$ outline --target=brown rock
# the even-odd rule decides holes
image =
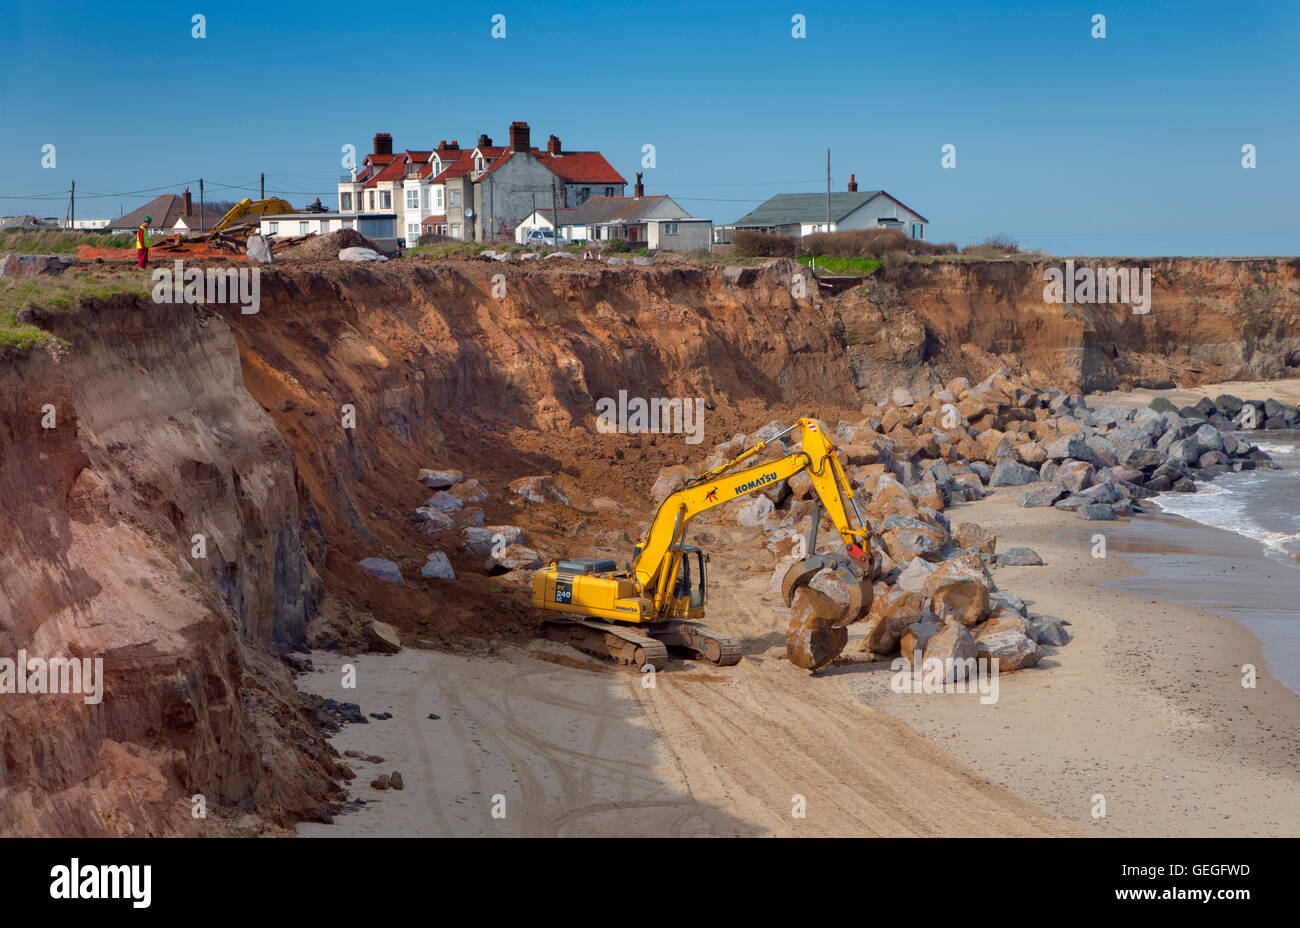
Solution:
[[[368,645],[368,651],[379,653],[398,653],[401,649],[400,638],[395,628],[389,624],[376,620],[371,620],[365,628]]]
[[[848,640],[847,628],[832,625],[839,614],[839,607],[821,592],[802,586],[795,592],[792,602],[793,617],[787,629],[786,642],[787,659],[794,665],[806,670],[815,671],[840,655]]]
[[[1038,646],[1024,634],[1018,631],[1008,629],[986,633],[975,639],[976,656],[996,662],[997,672],[1011,672],[1036,665],[1042,653]]]
[[[976,657],[976,644],[968,630],[963,625],[949,620],[931,637],[924,648],[922,670],[927,671],[933,661],[941,661],[943,666],[942,679],[946,684],[973,677],[973,662]]]
[[[997,539],[994,533],[973,522],[959,522],[952,527],[952,536],[959,548],[966,549],[973,549],[992,556],[996,553],[996,545]]]
[[[872,613],[866,625],[867,634],[860,649],[883,655],[891,654],[899,648],[901,640],[909,626],[923,620],[925,596],[919,592],[898,591],[888,594],[874,604]]]
[[[928,597],[927,604],[931,612],[942,621],[953,620],[964,626],[974,626],[989,616],[989,583],[984,575],[965,564],[957,562],[947,562],[926,579],[924,589]]]

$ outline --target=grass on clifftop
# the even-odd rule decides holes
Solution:
[[[94,232],[44,230],[39,231],[8,230],[0,233],[0,255],[12,253],[19,254],[74,254],[80,244],[88,244],[97,247],[128,248],[133,246],[133,236],[130,232],[111,235]]]
[[[70,312],[78,310],[83,300],[104,299],[116,294],[127,293],[146,299],[151,297],[150,277],[116,273],[106,276],[70,270],[60,277],[14,278],[0,278],[0,347],[11,347],[26,350],[37,344],[45,344],[55,339],[52,334],[33,325],[17,322],[17,312],[29,306],[60,312]]]
[[[881,267],[881,261],[874,258],[862,258],[816,255],[796,258],[798,262],[806,266],[814,267],[818,271],[835,276],[860,277],[866,277],[873,273]]]

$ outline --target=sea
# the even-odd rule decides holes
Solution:
[[[1252,631],[1260,641],[1270,674],[1300,695],[1300,432],[1278,431],[1252,435],[1252,443],[1270,455],[1280,470],[1265,469],[1227,474],[1199,484],[1195,493],[1162,493],[1146,501],[1151,512],[1132,517],[1117,551],[1143,573],[1108,584],[1123,591],[1191,605],[1233,619]]]

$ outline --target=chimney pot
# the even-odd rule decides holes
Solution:
[[[189,218],[192,214],[192,203],[190,191],[188,187],[185,187],[183,193],[183,215]]]
[[[858,192],[858,186],[855,179],[855,175],[851,174],[849,183],[847,188],[849,192]]]
[[[550,154],[554,156],[557,156],[561,154],[561,140],[555,135],[553,134],[548,137],[547,149]]]
[[[379,155],[391,155],[393,151],[392,144],[392,136],[388,133],[376,133],[374,136],[374,154]]]
[[[644,196],[644,187],[642,182],[643,172],[637,172],[635,176],[636,177],[636,181],[634,185],[634,198],[640,198]]]

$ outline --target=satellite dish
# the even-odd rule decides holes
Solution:
[[[472,208],[468,208],[464,210],[464,216],[467,218],[472,218],[474,214]]]

